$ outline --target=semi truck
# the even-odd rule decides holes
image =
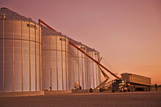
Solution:
[[[151,87],[151,78],[139,75],[128,73],[122,73],[121,75],[121,79],[115,79],[112,84],[112,89],[111,87],[112,92],[118,91],[123,92],[130,91],[128,92],[133,91],[150,91]]]

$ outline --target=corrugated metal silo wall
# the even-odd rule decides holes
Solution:
[[[101,80],[100,81],[101,76],[100,78],[101,73],[100,75],[100,70],[98,66],[98,64],[97,64],[89,58],[88,59],[88,67],[87,65],[88,71],[88,88],[95,88],[100,84]],[[89,55],[93,58],[98,61],[100,56],[99,57],[99,53],[95,51],[87,51],[88,55]]]
[[[67,38],[62,36],[54,35],[43,35],[43,87],[44,89],[48,89],[51,88],[53,90],[67,90],[69,89],[68,68],[68,54],[69,42]]]
[[[3,92],[8,92],[29,91],[39,91],[41,88],[40,81],[41,83],[41,75],[40,71],[41,67],[40,65],[41,53],[41,36],[40,30],[41,30],[40,26],[32,22],[16,20],[10,20],[4,19],[6,20],[0,20],[0,91]]]
[[[87,59],[86,55],[85,55],[77,49],[71,45],[69,45],[69,79],[70,87],[71,89],[75,87],[75,84],[76,82],[80,84],[78,85],[80,85],[82,89],[86,89],[88,88],[87,85]],[[76,43],[76,46],[83,50],[85,53],[86,51],[86,47],[85,47],[82,45],[77,45]]]

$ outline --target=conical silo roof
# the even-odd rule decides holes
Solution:
[[[67,37],[69,40],[71,42],[76,45],[82,45],[81,42],[79,42],[71,38]]]
[[[75,40],[71,38],[67,37],[69,40],[71,42],[76,45],[81,45],[87,48],[87,51],[90,51],[99,52],[95,50],[96,49],[91,48],[88,46],[84,44],[82,44],[82,43]]]
[[[42,35],[46,36],[50,36],[48,35],[53,36],[51,35],[55,36],[53,35],[57,36],[55,35],[63,36],[65,35],[60,34],[62,33],[56,32],[42,25],[41,28],[42,26]]]
[[[3,19],[3,15],[5,15],[5,19],[14,20],[20,20],[33,22],[36,23],[33,21],[32,20],[31,18],[28,18],[17,13],[7,8],[0,8],[0,19]]]

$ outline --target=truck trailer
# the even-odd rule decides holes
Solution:
[[[121,75],[121,79],[117,80],[119,79],[115,79],[112,84],[112,92],[118,91],[123,92],[130,91],[128,92],[133,91],[150,91],[151,87],[151,78],[139,75],[128,73],[122,73]]]

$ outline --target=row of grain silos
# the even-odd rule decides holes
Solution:
[[[82,89],[94,88],[100,84],[100,71],[97,64],[95,63],[85,55],[70,44],[69,41],[74,44],[96,60],[99,60],[100,54],[96,50],[92,49],[87,46],[68,37],[52,30],[31,20],[31,18],[27,18],[21,15],[6,8],[1,8],[0,11],[0,92],[13,92],[36,91],[41,91],[49,88],[52,90],[69,90],[75,87],[75,82],[79,83]]]

